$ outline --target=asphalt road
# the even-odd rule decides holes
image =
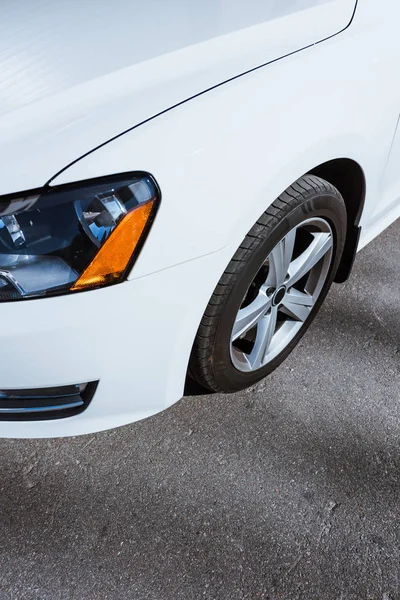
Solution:
[[[181,600],[203,599],[240,600],[400,600],[400,221],[360,253],[352,279],[343,286],[335,286],[305,340],[278,371],[251,390],[228,397],[207,395],[185,398],[167,412],[137,424],[106,433],[81,438],[34,441],[0,440],[0,600]]]

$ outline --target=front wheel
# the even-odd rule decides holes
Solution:
[[[269,207],[248,234],[235,254],[216,287],[202,319],[193,347],[189,367],[192,377],[205,387],[213,391],[232,392],[249,387],[267,375],[282,363],[304,334],[318,311],[331,285],[339,264],[344,245],[347,219],[345,204],[338,190],[324,180],[309,175],[303,177],[290,187]]]

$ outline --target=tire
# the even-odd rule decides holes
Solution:
[[[310,326],[330,288],[339,265],[344,246],[347,221],[346,207],[340,192],[328,182],[315,176],[306,175],[293,184],[266,210],[247,235],[233,257],[216,287],[203,316],[193,346],[189,364],[189,373],[196,382],[211,391],[231,393],[249,387],[268,375],[282,363],[294,348]],[[267,309],[254,327],[235,339],[245,317],[257,308],[259,301],[267,303]],[[323,250],[329,245],[329,249],[307,274],[292,285],[292,281],[301,275],[309,256],[309,265],[319,257],[317,240]],[[290,254],[290,262],[283,284],[279,287],[267,287],[268,281],[272,281],[278,286]],[[294,304],[297,296],[308,306],[297,308]],[[268,329],[273,332],[270,344],[264,354],[263,345],[269,343],[270,333],[263,335]],[[282,269],[278,263],[277,255],[282,257]],[[275,318],[276,330],[271,319]],[[293,243],[293,254],[289,253]]]

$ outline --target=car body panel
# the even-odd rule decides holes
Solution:
[[[157,273],[152,276],[95,291],[44,299],[5,303],[1,305],[2,319],[0,358],[0,378],[2,389],[38,388],[41,381],[44,387],[51,387],[57,382],[64,385],[100,380],[93,401],[84,412],[76,416],[55,420],[16,422],[0,421],[0,437],[52,437],[76,435],[107,429],[147,417],[164,409],[178,400],[183,394],[188,357],[204,307],[234,249],[230,246],[222,251]],[[146,318],[152,314],[151,322]]]
[[[400,86],[395,76],[400,64],[400,45],[397,33],[400,11],[397,0],[360,0],[351,26],[336,36],[224,83],[217,76],[230,54],[232,72],[236,72],[243,53],[237,40],[242,39],[251,47],[258,42],[254,27],[233,33],[234,43],[220,45],[220,37],[185,49],[185,57],[175,51],[177,85],[165,85],[162,67],[138,83],[128,78],[129,69],[77,86],[82,92],[80,108],[74,89],[62,92],[63,104],[56,109],[52,97],[42,100],[50,113],[48,130],[44,119],[35,124],[33,105],[20,108],[33,118],[26,138],[15,112],[10,114],[16,129],[8,128],[10,155],[2,166],[4,173],[3,190],[18,191],[27,183],[52,177],[51,186],[123,172],[139,170],[151,172],[160,186],[162,197],[160,208],[143,249],[127,281],[105,289],[51,298],[1,304],[0,385],[5,389],[69,385],[100,379],[99,387],[88,409],[78,416],[52,421],[0,423],[0,437],[47,437],[83,434],[132,422],[168,407],[182,396],[191,348],[201,318],[218,280],[248,230],[279,194],[306,172],[327,161],[346,157],[358,163],[365,174],[366,196],[360,223],[362,230],[360,249],[400,214],[400,174],[397,170],[399,147]],[[210,74],[201,71],[201,53],[196,53],[203,43],[213,50],[207,67],[219,86],[183,103],[190,90],[205,89]],[[136,124],[146,115],[153,115],[161,108],[162,114],[121,135],[127,116]],[[24,138],[33,140],[35,131],[43,134],[28,151],[22,147]],[[296,23],[308,13],[306,8],[296,16]],[[105,118],[104,126],[97,130],[100,114]],[[18,165],[24,172],[15,184]],[[104,88],[112,90],[96,102]],[[122,96],[115,90],[120,84],[124,89]],[[329,2],[312,10],[327,9]],[[19,147],[22,162],[16,161]],[[104,86],[106,80],[117,85]],[[8,145],[1,146],[5,156]]]
[[[359,164],[365,173],[367,195],[361,223],[364,235],[375,222],[373,218],[377,198],[381,195],[382,174],[389,156],[400,107],[400,91],[392,75],[394,66],[400,57],[395,36],[383,37],[387,29],[386,21],[376,25],[374,34],[382,37],[378,48],[365,51],[371,35],[369,17],[361,12],[346,31],[315,47],[310,48],[241,77],[194,99],[122,136],[72,165],[51,183],[55,185],[138,167],[153,174],[161,187],[163,199],[152,234],[131,274],[135,278],[216,251],[232,243],[239,245],[246,233],[263,212],[292,182],[321,163],[337,158],[349,158]],[[377,86],[392,91],[387,96],[375,93]],[[340,85],[332,85],[332,81],[340,81]]]
[[[42,186],[55,174],[76,159],[112,138],[165,110],[231,78],[315,43],[344,29],[352,19],[356,0],[287,0],[283,2],[250,0],[246,3],[236,0],[173,2],[150,1],[145,4],[123,0],[114,3],[47,0],[39,4],[24,0],[17,0],[2,10],[0,53],[0,158],[3,169],[0,181],[0,195]]]

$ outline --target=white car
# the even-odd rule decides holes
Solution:
[[[2,8],[0,52],[0,342],[0,437],[47,437],[83,434],[126,424],[163,410],[181,398],[188,376],[210,391],[231,392],[252,385],[278,367],[304,335],[332,284],[348,278],[356,253],[400,216],[400,49],[398,0],[186,0],[47,1],[15,0]]]

